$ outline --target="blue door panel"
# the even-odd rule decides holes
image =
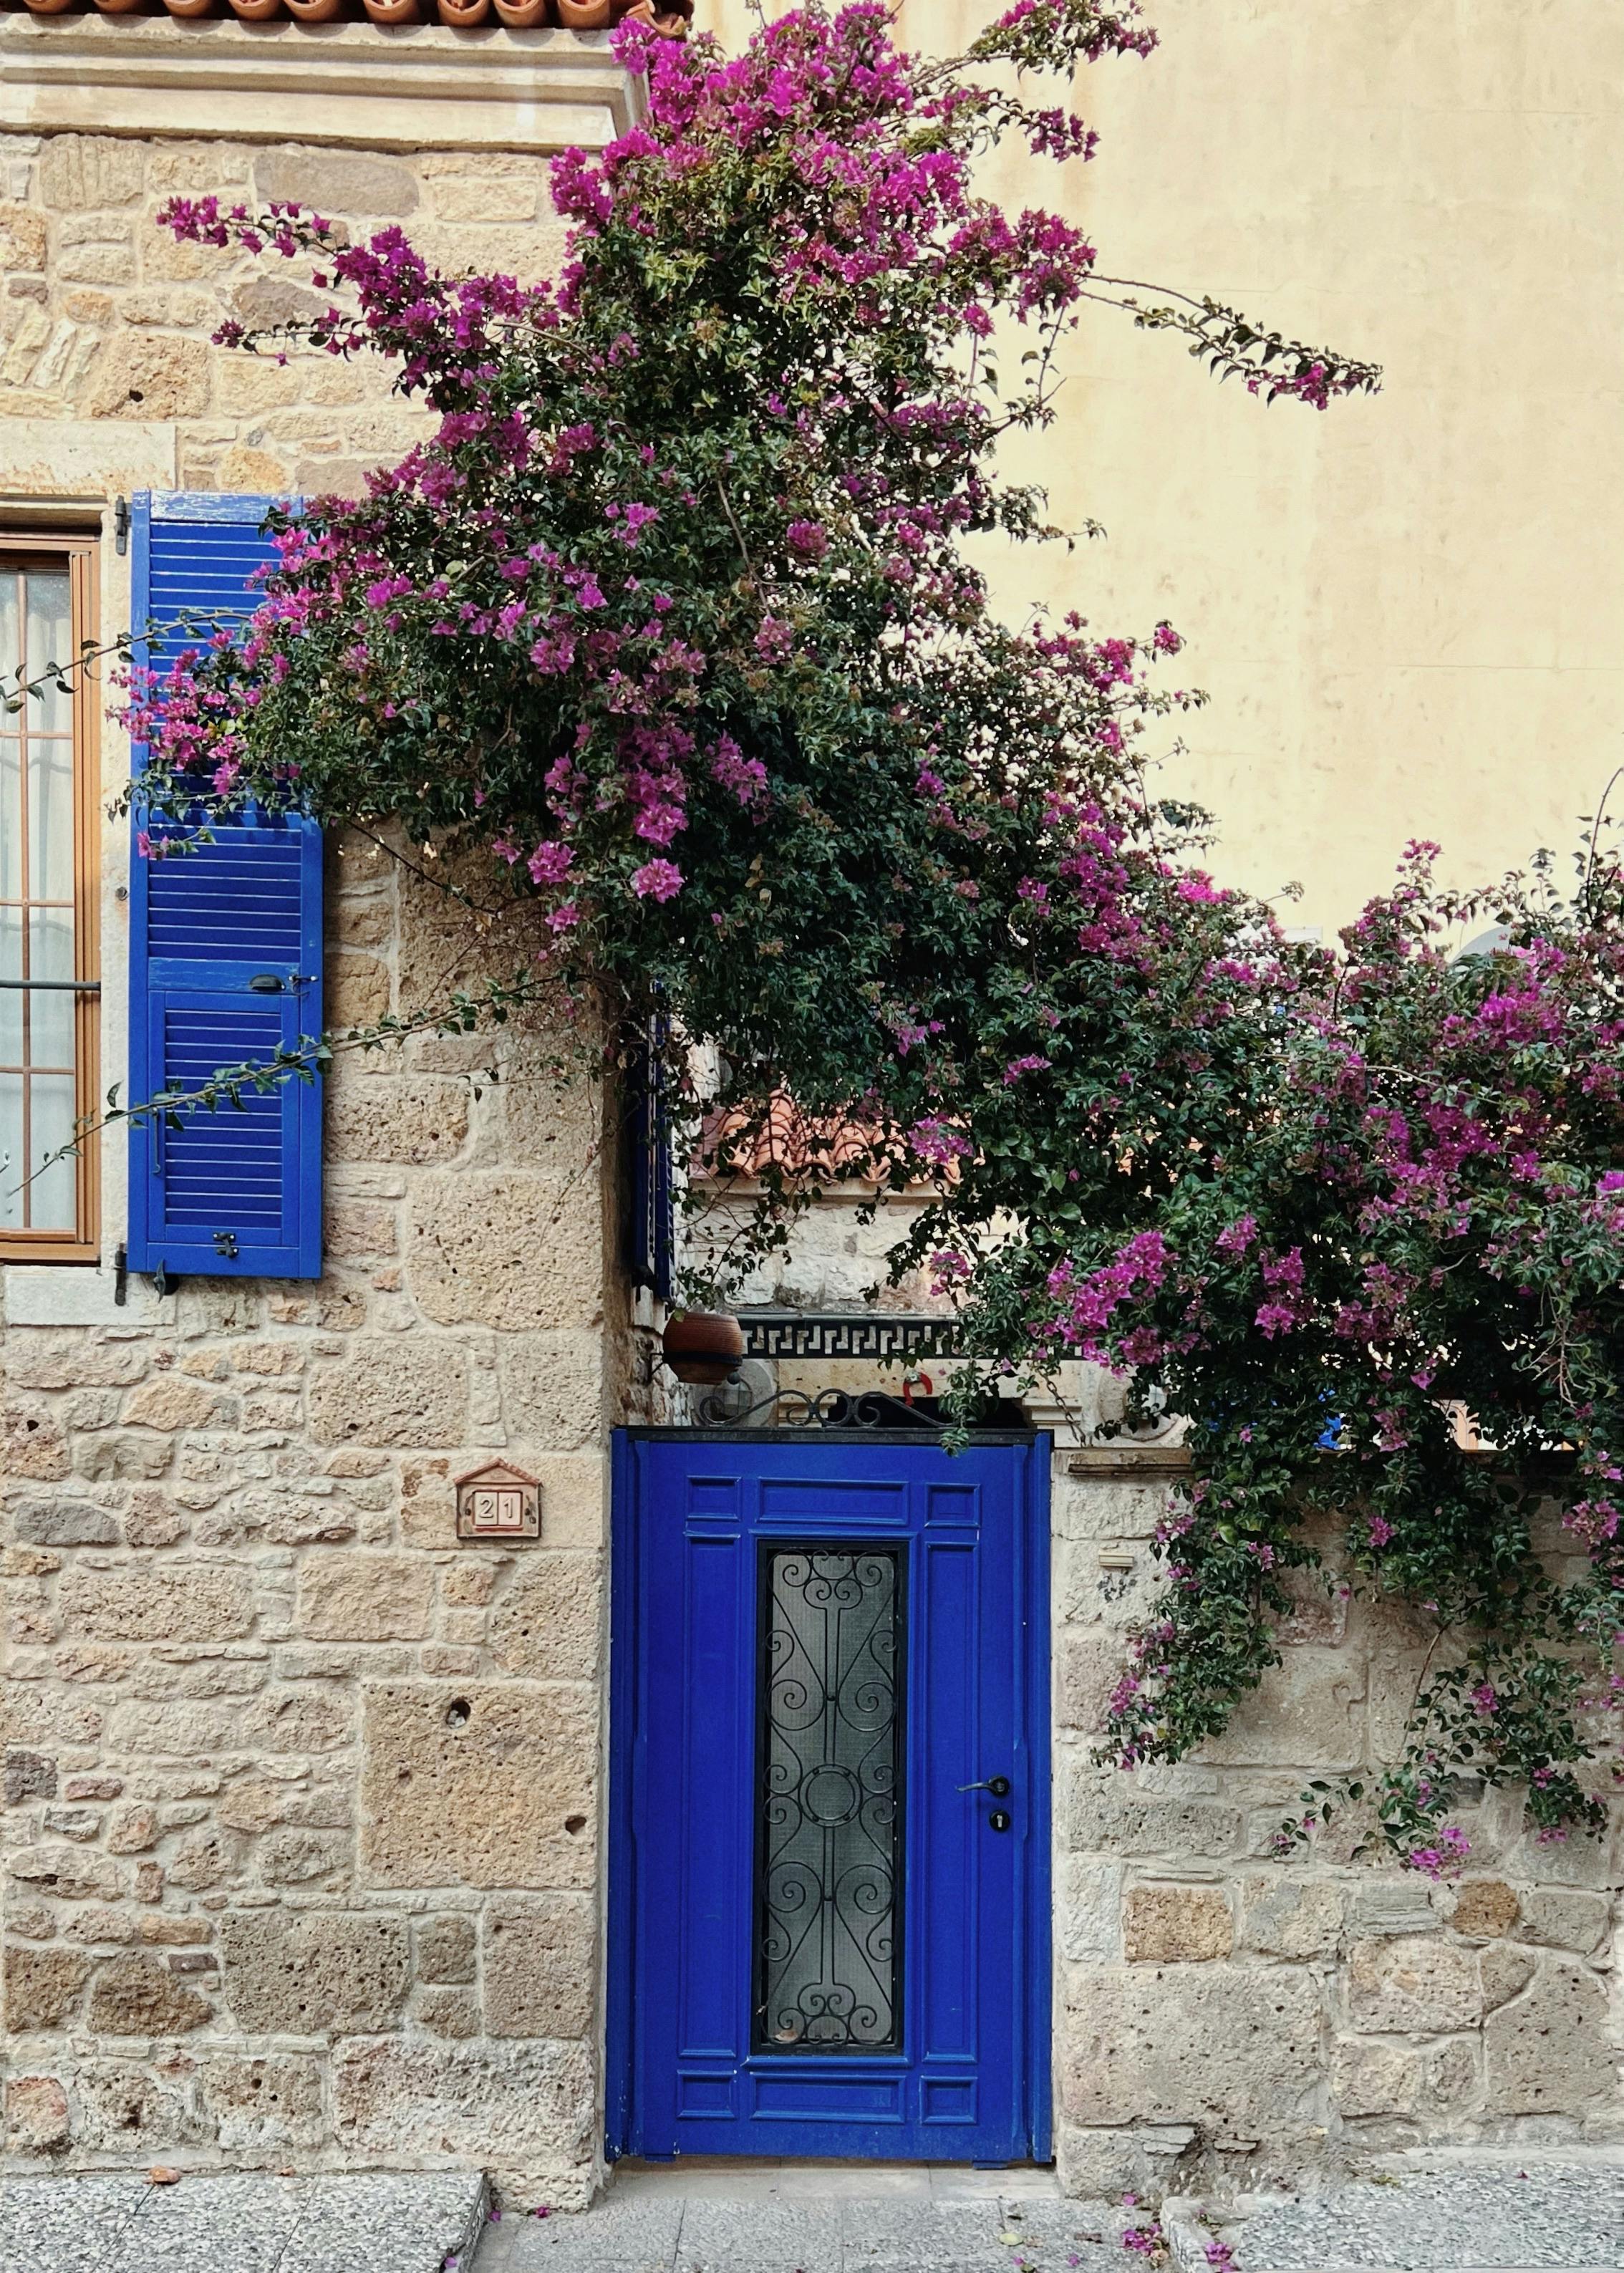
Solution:
[[[1047,2155],[1047,1936],[1046,1439],[978,1443],[954,1457],[920,1441],[769,1432],[729,1440],[687,1431],[628,1431],[617,1439],[613,1626],[610,2151],[657,2157],[697,2153],[1008,2162]],[[901,1632],[900,1734],[884,1737],[886,1775],[899,1745],[902,1836],[895,1912],[812,1903],[799,1917],[885,1976],[878,2008],[901,2019],[837,2050],[776,2048],[767,2031],[798,2014],[764,2005],[757,1894],[767,1832],[763,1797],[767,1559],[773,1549],[875,1552],[894,1558],[892,1581],[877,1581]],[[1000,1774],[1014,1785],[1008,1798],[961,1789]],[[886,1916],[902,1943],[894,1973],[884,1969]],[[999,1806],[1014,1818],[1011,1830],[991,1827]]]

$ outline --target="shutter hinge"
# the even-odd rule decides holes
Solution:
[[[128,1274],[126,1246],[123,1242],[116,1246],[114,1258],[114,1282],[113,1297],[116,1307],[125,1307],[127,1301]]]
[[[114,527],[116,555],[123,557],[127,553],[131,521],[131,511],[128,499],[121,495],[116,499],[114,512]]]

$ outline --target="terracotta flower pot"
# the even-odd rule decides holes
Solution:
[[[366,14],[370,20],[380,25],[400,25],[417,22],[421,18],[420,0],[362,0]]]
[[[437,0],[438,12],[441,21],[454,28],[472,29],[483,23],[490,12],[490,0]]]
[[[288,13],[302,21],[313,24],[333,20],[341,13],[343,0],[284,0]]]
[[[43,15],[53,15],[64,12],[72,4],[72,0],[26,0],[30,12]]]
[[[550,0],[495,0],[496,11],[502,23],[511,28],[518,29],[544,26],[554,20],[550,12]]]
[[[559,19],[565,27],[582,31],[602,28],[610,24],[614,12],[612,0],[556,0]]]
[[[111,14],[120,14],[132,11],[135,8],[143,4],[143,0],[94,0],[98,11]]]
[[[197,19],[213,14],[217,9],[217,0],[165,0],[166,8],[171,16],[183,19]]]
[[[267,21],[281,13],[282,0],[228,0],[233,11],[239,19],[249,22]]]
[[[666,1362],[680,1380],[690,1384],[715,1385],[726,1381],[745,1355],[744,1335],[737,1319],[729,1314],[691,1311],[673,1313],[662,1333],[662,1351]]]

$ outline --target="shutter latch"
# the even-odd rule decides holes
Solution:
[[[238,1260],[239,1249],[236,1234],[228,1230],[217,1230],[213,1234],[213,1244],[217,1254],[225,1259]]]

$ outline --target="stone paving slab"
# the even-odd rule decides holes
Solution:
[[[1123,2220],[1104,2206],[1061,2200],[1051,2172],[941,2172],[923,2166],[714,2165],[707,2169],[671,2164],[621,2170],[592,2209],[537,2217],[507,2211],[490,2223],[469,2273],[1126,2273],[1119,2238]]]
[[[439,2273],[451,2256],[469,2266],[485,2216],[486,2187],[479,2173],[333,2175],[288,2179],[273,2175],[192,2172],[172,2185],[153,2186],[144,2173],[0,2179],[0,2273]]]
[[[1232,2250],[1235,2273],[1618,2273],[1624,2265],[1624,2157],[1615,2165],[1548,2164],[1408,2174],[1269,2206],[1216,2229]],[[1183,2213],[1164,2219],[1177,2262],[1191,2273],[1206,2273],[1205,2248],[1214,2230]]]

